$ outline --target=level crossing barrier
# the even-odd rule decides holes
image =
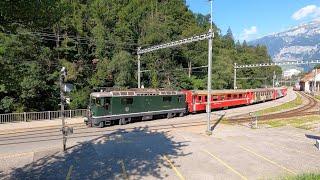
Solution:
[[[6,123],[17,122],[39,121],[42,120],[50,120],[59,119],[61,116],[61,111],[44,111],[42,112],[30,112],[16,113],[0,114],[0,124]],[[82,117],[86,116],[87,112],[87,109],[77,109],[75,110],[65,110],[64,112],[64,116],[67,118]]]

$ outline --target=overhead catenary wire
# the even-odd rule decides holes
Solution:
[[[193,69],[191,70],[196,69],[207,68],[207,66],[197,66],[199,67],[185,68],[179,68],[172,70],[175,71],[181,71],[191,69]],[[142,70],[139,72],[149,72],[154,70]],[[166,71],[168,70],[166,69],[167,70],[163,69],[161,70],[157,70],[157,72]]]

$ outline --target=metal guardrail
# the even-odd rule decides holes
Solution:
[[[33,121],[48,120],[52,120],[57,119],[61,117],[61,111],[45,111],[43,112],[30,112],[18,113],[0,114],[0,124],[14,122],[24,122]],[[65,110],[64,112],[64,116],[67,118],[82,117],[86,116],[87,112],[87,109],[77,109],[75,110]]]

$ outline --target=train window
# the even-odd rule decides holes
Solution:
[[[108,110],[110,105],[110,98],[105,98],[105,104],[104,105],[106,110]]]
[[[163,102],[171,102],[172,101],[172,97],[170,96],[166,96],[164,97],[163,98]]]
[[[178,96],[178,102],[182,102],[183,98],[182,96]]]
[[[233,98],[236,99],[237,97],[236,93],[235,95],[234,93]]]
[[[103,102],[102,98],[100,98],[92,97],[91,102],[93,104],[97,106],[103,106]]]
[[[216,101],[218,98],[218,96],[212,96],[213,101]]]
[[[207,96],[203,96],[202,98],[202,102],[207,102]]]
[[[133,98],[122,98],[121,100],[121,104],[124,105],[128,105],[133,104]]]
[[[226,97],[222,95],[221,97],[220,95],[220,100],[224,100],[225,98]]]
[[[243,95],[241,94],[240,93],[239,98],[242,98]]]
[[[231,98],[231,94],[228,94],[227,97],[228,99]]]

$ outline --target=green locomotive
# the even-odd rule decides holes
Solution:
[[[142,90],[129,90],[127,91],[94,92],[90,94],[89,114],[85,119],[85,123],[90,126],[95,126],[102,127],[113,124],[118,123],[122,125],[129,123],[134,120],[147,120],[152,119],[158,116],[165,116],[169,118],[176,116],[183,116],[187,111],[185,98],[185,94],[181,92],[175,91]]]

